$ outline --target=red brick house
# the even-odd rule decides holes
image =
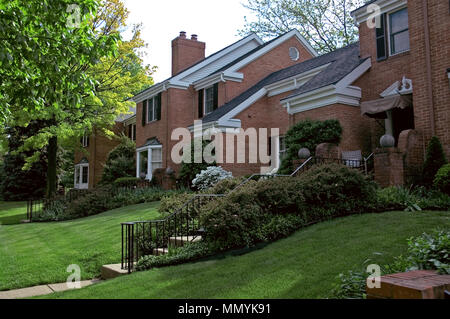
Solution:
[[[450,156],[450,90],[449,86],[450,72],[449,2],[442,0],[417,1],[395,0],[375,0],[356,10],[352,14],[359,27],[360,38],[359,42],[320,57],[295,29],[266,43],[253,33],[205,59],[205,43],[198,41],[196,34],[187,39],[185,31],[172,41],[172,77],[141,92],[133,98],[136,104],[137,175],[150,179],[154,169],[170,167],[178,171],[180,165],[172,160],[171,151],[178,142],[171,134],[178,128],[188,128],[193,131],[195,121],[201,121],[204,129],[213,128],[230,136],[229,129],[245,131],[255,129],[258,134],[257,142],[248,138],[244,161],[240,163],[238,154],[231,154],[226,144],[223,149],[221,166],[230,171],[236,176],[277,168],[285,148],[283,137],[289,127],[303,119],[338,119],[343,127],[343,137],[339,146],[342,151],[360,151],[365,155],[375,152],[376,179],[383,185],[402,184],[418,173],[427,143],[433,134],[439,137],[448,156]],[[270,163],[250,162],[249,145],[253,144],[266,145],[270,153]],[[386,133],[395,137],[395,147],[379,149],[379,138]],[[277,135],[262,135],[258,129],[279,129]],[[373,8],[379,10],[380,15],[373,19]],[[371,21],[379,24],[370,25]]]

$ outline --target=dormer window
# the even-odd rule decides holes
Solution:
[[[199,90],[199,94],[198,98],[199,104],[199,118],[202,118],[203,116],[208,114],[212,112],[218,108],[218,83],[214,84],[214,85],[204,89]]]

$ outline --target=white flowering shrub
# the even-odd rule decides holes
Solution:
[[[213,186],[223,179],[232,178],[232,173],[225,170],[219,166],[209,166],[206,170],[202,170],[192,181],[193,186],[200,190],[204,190],[209,188]]]

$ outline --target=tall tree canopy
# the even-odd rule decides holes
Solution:
[[[350,14],[352,10],[356,9],[366,2],[363,0],[248,0],[244,7],[248,9],[254,14],[256,19],[249,20],[246,16],[244,28],[238,31],[241,35],[245,35],[253,31],[264,38],[274,37],[289,31],[294,28],[298,30],[319,54],[330,52],[336,49],[357,41],[358,37],[358,30]]]
[[[27,158],[26,169],[46,151],[48,160],[48,194],[54,193],[56,181],[56,152],[58,140],[70,140],[92,130],[93,126],[102,128],[106,134],[112,134],[108,129],[119,114],[126,113],[133,104],[128,98],[141,88],[152,84],[150,67],[143,67],[139,52],[145,45],[140,37],[140,26],[134,26],[132,40],[123,42],[120,32],[124,30],[128,12],[120,0],[105,0],[100,2],[93,0],[0,0],[0,76],[3,80],[0,84],[0,121],[6,122],[6,125],[27,127],[31,121],[44,120],[46,124],[34,135],[26,139],[18,151],[23,152],[33,150],[33,155]]]

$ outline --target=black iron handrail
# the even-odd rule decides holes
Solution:
[[[164,251],[157,250],[169,250],[171,246],[169,244],[171,237],[173,246],[178,246],[183,240],[192,241],[199,237],[202,232],[202,227],[199,223],[198,218],[198,212],[202,205],[207,201],[227,196],[251,181],[257,179],[267,179],[281,177],[293,177],[307,170],[314,165],[328,163],[336,163],[367,172],[367,165],[363,164],[363,160],[348,160],[328,158],[309,157],[296,168],[291,175],[275,174],[253,174],[238,185],[232,190],[225,194],[199,194],[194,196],[181,207],[163,219],[158,220],[127,222],[121,224],[122,230],[122,252],[121,267],[131,272],[139,258],[146,255],[164,253]]]

